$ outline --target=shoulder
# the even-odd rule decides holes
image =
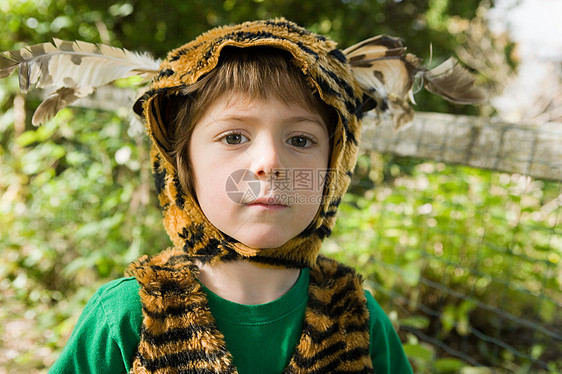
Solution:
[[[371,327],[375,325],[393,328],[388,317],[369,291],[364,290],[362,286],[363,277],[352,268],[338,261],[323,256],[319,256],[316,265],[310,269],[311,278],[317,281],[323,281],[331,284],[338,282],[346,281],[355,283],[360,299],[365,302],[370,315]]]
[[[142,310],[139,292],[139,285],[136,279],[131,277],[117,279],[109,282],[100,287],[92,298],[92,302],[97,303],[98,307],[102,309],[108,323],[112,325],[118,325],[127,322],[134,326],[136,324],[140,325],[142,321]]]
[[[390,320],[382,308],[374,298],[370,291],[364,291],[367,302],[367,307],[370,313],[371,325],[372,328],[376,326],[383,327],[387,329],[390,328],[394,329]]]
[[[139,286],[135,278],[122,278],[112,281],[100,287],[91,298],[82,312],[63,351],[48,373],[69,373],[124,373],[128,371],[140,339],[140,328],[142,321],[142,311],[139,294]]]
[[[399,337],[389,318],[369,291],[365,291],[370,320],[370,349],[374,367],[377,373],[412,373],[412,369],[405,354]]]
[[[97,295],[103,299],[113,301],[123,297],[124,296],[130,296],[138,294],[139,289],[139,285],[137,281],[134,277],[124,277],[117,279],[113,280],[101,286],[96,292]]]
[[[94,296],[98,298],[102,303],[104,305],[110,306],[115,305],[125,307],[129,307],[140,306],[139,287],[137,280],[133,277],[126,277],[113,280],[101,286],[96,292]]]
[[[367,307],[369,311],[370,323],[370,327],[371,333],[376,335],[375,340],[377,337],[385,340],[397,337],[397,333],[389,317],[382,308],[369,291],[365,290],[364,292],[366,297],[367,303]]]

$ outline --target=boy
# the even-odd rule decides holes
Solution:
[[[349,183],[357,155],[363,94],[342,53],[335,48],[335,43],[283,20],[253,22],[213,30],[169,54],[151,88],[134,108],[144,114],[153,144],[152,152],[153,172],[166,229],[175,246],[151,258],[143,257],[130,266],[127,277],[104,285],[89,302],[63,352],[50,373],[297,373],[412,373],[397,335],[387,317],[369,293],[362,290],[360,277],[351,269],[318,255],[322,241],[331,232],[340,200]],[[231,181],[241,174],[247,191],[252,190],[256,196],[234,196]],[[298,171],[311,172],[313,182],[306,188],[297,188]]]

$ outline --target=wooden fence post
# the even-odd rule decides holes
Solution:
[[[507,123],[495,118],[487,118],[472,116],[417,112],[413,124],[395,131],[390,121],[382,121],[378,126],[376,116],[369,114],[364,119],[364,128],[361,145],[363,149],[403,156],[407,156],[454,164],[467,165],[473,167],[522,174],[542,179],[562,181],[562,123],[548,123],[539,125],[520,123]]]

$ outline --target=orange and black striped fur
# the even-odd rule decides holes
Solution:
[[[135,276],[141,285],[141,297],[144,319],[141,329],[141,339],[131,373],[237,373],[222,334],[217,328],[208,306],[206,297],[201,285],[196,279],[197,269],[185,252],[178,250],[167,250],[153,257],[143,257],[130,266],[129,274]],[[369,315],[360,277],[351,269],[325,257],[319,257],[310,272],[309,296],[302,333],[294,354],[284,373],[373,373],[372,364],[369,352]]]

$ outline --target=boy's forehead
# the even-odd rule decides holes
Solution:
[[[229,111],[235,112],[239,111],[243,112],[259,104],[270,105],[282,105],[294,113],[296,117],[300,117],[321,118],[320,114],[317,111],[298,101],[298,96],[289,101],[285,98],[278,95],[270,90],[265,96],[256,97],[248,93],[236,91],[232,91],[225,93],[217,98],[211,105],[216,106],[220,106]]]
[[[281,100],[274,95],[269,95],[265,97],[254,97],[242,92],[230,92],[221,96],[207,108],[207,112],[214,111],[212,119],[245,122],[245,123],[258,122],[264,118],[264,114],[268,115],[272,117],[277,117],[281,120],[292,123],[308,123],[321,126],[325,129],[327,127],[321,115],[315,111],[296,101],[292,102],[285,102]]]

